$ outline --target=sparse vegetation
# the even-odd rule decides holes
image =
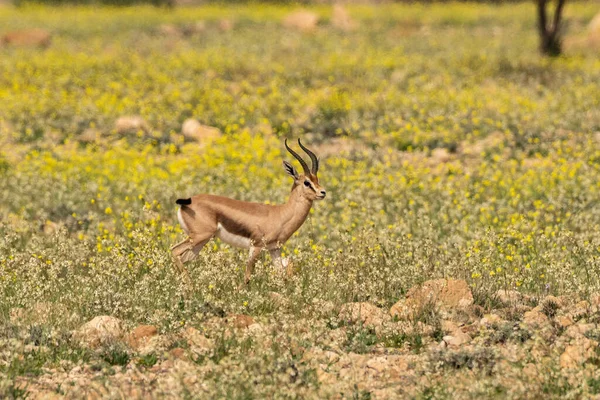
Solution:
[[[276,5],[208,6],[165,10],[141,6],[126,8],[63,8],[55,14],[40,6],[0,7],[0,32],[41,28],[52,34],[43,47],[10,44],[0,47],[0,363],[0,398],[29,398],[54,392],[65,396],[209,398],[509,398],[588,397],[599,393],[600,221],[600,60],[584,45],[570,46],[569,37],[582,36],[598,6],[570,2],[563,57],[550,60],[538,56],[533,3],[504,5],[469,4],[349,6],[338,12],[346,22],[333,26],[331,6],[309,7],[308,22],[282,23],[296,8]],[[250,201],[283,202],[291,185],[281,165],[284,137],[300,137],[321,156],[320,181],[329,193],[283,251],[293,259],[295,272],[291,278],[259,260],[250,288],[240,288],[246,254],[214,241],[189,266],[192,288],[174,270],[168,248],[184,237],[175,217],[175,198],[205,191]],[[182,123],[192,117],[191,133],[182,134]],[[410,290],[435,278],[430,290]],[[461,295],[449,289],[449,280],[460,283]],[[103,314],[97,326],[80,327]]]

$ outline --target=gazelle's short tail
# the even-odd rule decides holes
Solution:
[[[185,205],[190,205],[192,202],[191,198],[187,198],[189,199],[178,199],[176,200],[176,204],[184,206]]]

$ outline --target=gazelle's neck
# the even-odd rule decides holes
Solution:
[[[288,202],[282,205],[282,224],[289,233],[290,236],[304,223],[309,213],[313,203],[313,201],[307,199],[302,195],[300,187],[296,186],[292,190],[288,199]]]

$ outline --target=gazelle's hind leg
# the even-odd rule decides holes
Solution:
[[[187,270],[183,264],[196,258],[199,253],[204,246],[210,239],[211,237],[201,240],[194,240],[189,238],[171,247],[171,251],[174,259],[175,265],[179,273],[183,275],[189,285],[191,283],[191,279]]]

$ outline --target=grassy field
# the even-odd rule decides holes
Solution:
[[[600,274],[600,52],[585,43],[585,28],[599,7],[592,3],[567,4],[566,56],[547,60],[538,55],[533,4],[494,6],[468,4],[347,6],[356,27],[347,31],[331,25],[331,7],[309,8],[321,17],[315,29],[300,32],[281,23],[294,8],[270,6],[175,8],[0,8],[0,34],[17,29],[44,28],[54,35],[49,48],[0,46],[0,378],[0,397],[23,397],[54,393],[58,396],[141,397],[149,389],[157,397],[222,398],[376,398],[585,397],[600,394],[597,312]],[[168,248],[185,236],[177,224],[175,198],[206,192],[250,201],[284,203],[292,183],[283,170],[284,138],[300,137],[321,157],[320,182],[328,191],[327,199],[315,205],[306,223],[283,249],[298,269],[291,279],[271,267],[268,255],[258,263],[250,288],[240,288],[246,254],[214,240],[188,268],[195,284],[187,297],[185,283],[175,272]],[[415,286],[439,277],[466,280],[475,300],[469,310],[451,312],[425,307],[407,320],[389,319],[387,310]],[[102,314],[119,319],[125,333],[142,324],[158,328],[157,346],[143,352],[127,341],[112,340],[92,349],[74,335],[83,324]],[[573,327],[593,324],[584,334],[586,358],[573,369],[563,365],[567,327],[556,318],[571,318]],[[223,136],[203,147],[181,135],[181,123],[189,117],[219,129]],[[394,378],[364,374],[362,365],[383,356],[395,357],[410,366]],[[382,324],[340,316],[345,303],[366,302],[387,314]],[[450,321],[462,323],[473,341],[466,347],[439,347]],[[128,135],[116,130],[114,121],[126,115],[141,115],[149,128]],[[524,315],[537,309],[549,319],[545,325],[527,322]],[[506,307],[497,291],[514,290],[519,303]],[[196,351],[190,331],[207,339],[206,351]],[[188,36],[168,32],[193,26],[203,20],[203,28]],[[500,318],[488,329],[481,318],[490,313]],[[235,323],[240,315],[252,316],[255,324]],[[337,364],[347,362],[357,367],[349,375]]]

